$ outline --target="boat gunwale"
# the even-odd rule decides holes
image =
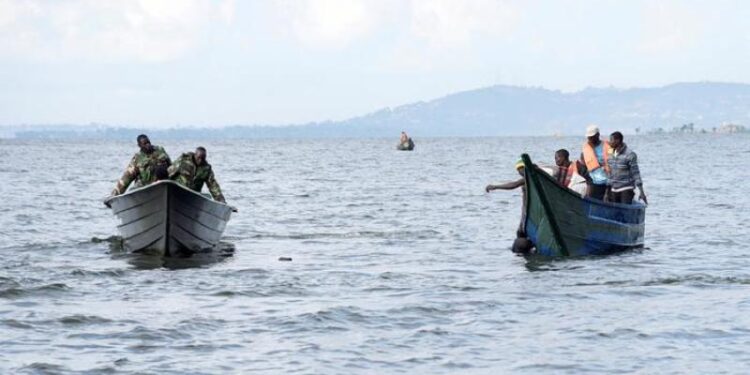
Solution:
[[[158,186],[163,185],[169,185],[178,187],[184,191],[188,192],[205,200],[213,203],[221,205],[226,206],[231,209],[232,207],[225,203],[218,201],[212,199],[207,197],[202,194],[192,190],[172,180],[160,180],[145,186],[138,187],[134,189],[128,191],[120,195],[107,197],[103,202],[104,204],[109,206],[113,201],[119,198],[125,197]]]

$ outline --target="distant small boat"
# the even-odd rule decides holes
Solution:
[[[180,253],[190,253],[214,248],[218,244],[232,211],[232,207],[223,203],[215,201],[199,193],[193,191],[173,181],[165,180],[132,190],[122,195],[107,198],[104,202],[120,220],[119,231],[122,237],[125,250],[135,252],[147,250],[162,255],[174,255]]]
[[[396,148],[401,151],[411,151],[414,149],[415,145],[411,138],[409,138],[407,142],[401,143],[398,144]]]
[[[526,195],[524,228],[529,239],[535,246],[537,254],[549,256],[574,256],[607,254],[633,248],[643,247],[645,227],[645,205],[639,202],[632,204],[622,204],[610,203],[590,198],[584,198],[572,191],[559,185],[552,176],[533,165],[528,155],[523,153],[522,158],[525,168],[525,184],[527,191]]]

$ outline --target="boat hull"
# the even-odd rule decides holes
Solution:
[[[218,244],[232,211],[231,207],[223,203],[215,201],[180,185],[173,181],[160,181],[148,186],[132,190],[125,194],[108,198],[105,202],[113,211],[120,221],[118,229],[123,239],[123,246],[125,250],[133,252],[148,251],[163,255],[171,255],[181,253],[188,253],[212,249]]]
[[[528,238],[534,243],[537,254],[549,256],[574,256],[607,254],[628,249],[642,247],[644,243],[645,223],[645,205],[638,202],[630,205],[610,203],[583,197],[576,193],[559,185],[554,178],[533,165],[528,155],[524,154],[526,193],[524,229]]]

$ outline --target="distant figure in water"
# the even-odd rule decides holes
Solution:
[[[410,137],[405,133],[407,132],[402,131],[401,134],[399,144],[397,147],[400,150],[413,150],[414,148],[414,143]]]
[[[613,150],[613,154],[608,158],[609,168],[609,176],[608,180],[610,201],[617,203],[631,204],[635,194],[636,187],[640,190],[639,198],[647,204],[647,199],[645,195],[637,161],[637,155],[623,141],[623,135],[618,130],[610,135],[610,144]]]
[[[156,181],[155,170],[158,166],[163,166],[168,167],[172,162],[163,147],[152,145],[149,139],[144,133],[137,137],[137,141],[140,151],[135,154],[132,158],[121,178],[117,181],[116,186],[111,193],[113,197],[124,193],[132,182],[136,182],[135,186],[144,186]]]
[[[180,184],[200,193],[205,183],[210,193],[214,200],[224,203],[226,203],[220,187],[214,175],[211,165],[206,161],[207,153],[205,147],[197,147],[194,152],[183,153],[169,168],[169,177]]]

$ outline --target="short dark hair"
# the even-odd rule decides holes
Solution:
[[[156,181],[157,180],[165,180],[169,178],[169,176],[168,169],[166,165],[161,164],[157,166],[156,166],[154,172]]]
[[[611,133],[611,137],[619,141],[623,141],[623,136],[621,132],[617,131]]]
[[[148,139],[148,136],[144,134],[141,134],[137,136],[137,143],[140,143],[141,140],[145,138],[146,139]]]
[[[205,153],[206,153],[206,149],[204,147],[200,146],[199,145],[196,149],[196,151],[201,151]]]
[[[569,154],[568,150],[564,149],[560,149],[556,151],[556,155],[560,155],[565,158],[567,159],[569,158]]]

